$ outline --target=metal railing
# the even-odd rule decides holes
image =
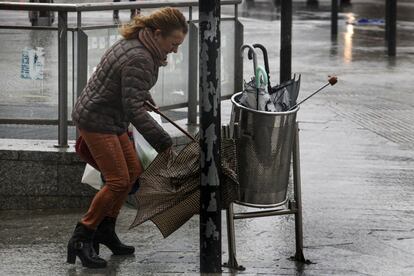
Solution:
[[[167,6],[187,9],[189,26],[188,41],[188,48],[185,54],[188,55],[187,70],[187,98],[173,103],[159,105],[164,109],[183,107],[188,107],[188,124],[197,124],[198,82],[198,29],[195,9],[198,5],[198,1],[175,1],[166,0],[158,1],[103,3],[63,4],[30,3],[10,2],[0,2],[0,10],[17,11],[49,11],[58,13],[58,26],[22,26],[0,25],[0,29],[42,31],[57,31],[58,37],[58,111],[58,119],[7,118],[0,118],[0,124],[58,125],[58,147],[68,147],[68,126],[73,124],[68,118],[68,92],[69,76],[68,63],[69,59],[68,44],[68,32],[72,33],[72,80],[72,97],[79,96],[87,81],[88,77],[88,49],[88,30],[116,29],[118,26],[114,24],[100,24],[94,25],[82,23],[83,13],[88,12],[139,9],[143,10],[163,7]],[[243,1],[239,0],[221,0],[221,6],[234,6],[234,16],[222,17],[223,22],[229,21],[234,23],[234,31],[224,34],[231,37],[230,41],[233,47],[233,61],[231,65],[234,71],[231,77],[231,85],[223,95],[223,98],[228,98],[236,91],[241,91],[242,79],[242,61],[237,51],[243,43],[243,27],[238,18],[238,5]],[[68,24],[68,13],[76,13],[76,20]],[[220,70],[225,72],[230,70]]]

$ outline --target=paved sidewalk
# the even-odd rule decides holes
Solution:
[[[376,27],[348,26],[343,23],[347,14],[341,14],[339,41],[332,44],[329,35],[329,21],[323,20],[295,21],[293,25],[293,72],[302,73],[301,99],[305,97],[324,84],[328,74],[337,73],[340,82],[334,87],[329,87],[302,106],[299,113],[304,236],[304,254],[313,264],[305,265],[288,260],[295,253],[293,216],[259,218],[235,221],[238,263],[248,268],[239,275],[406,275],[414,275],[414,123],[414,78],[414,27],[411,21],[400,22],[400,32],[396,59],[385,56],[383,29]],[[199,275],[199,222],[196,216],[165,240],[151,222],[128,231],[129,224],[133,221],[135,210],[125,206],[119,218],[118,231],[122,240],[137,247],[135,255],[130,257],[113,257],[105,247],[101,255],[110,262],[106,270],[83,269],[77,261],[76,266],[65,264],[66,244],[77,221],[85,210],[0,212],[0,275]],[[262,42],[269,50],[271,68],[278,68],[278,46],[270,37],[278,37],[279,22],[260,21],[255,19],[243,19],[246,33],[245,42]],[[223,263],[228,256],[225,220],[223,212]],[[228,122],[231,104],[225,100],[222,104],[222,121]],[[223,269],[223,275],[234,275],[227,269]],[[177,118],[178,123],[185,125],[186,120]],[[245,70],[249,75],[250,67],[246,63]],[[186,110],[176,110],[175,115],[180,114]],[[277,79],[277,70],[272,76]]]

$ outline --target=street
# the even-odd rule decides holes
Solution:
[[[338,84],[327,88],[302,105],[298,114],[300,142],[304,237],[304,255],[312,264],[300,264],[289,259],[295,252],[293,216],[285,216],[238,220],[235,224],[238,262],[247,269],[239,275],[370,275],[405,276],[414,275],[414,91],[414,4],[410,1],[399,1],[397,48],[396,58],[387,57],[384,37],[384,25],[347,24],[363,18],[383,18],[385,1],[355,0],[351,6],[343,9],[339,15],[338,40],[330,40],[330,1],[320,1],[319,8],[306,7],[305,1],[294,1],[294,13],[292,45],[292,72],[302,74],[299,101],[328,82],[328,75],[338,75]],[[101,256],[109,261],[107,270],[83,269],[78,261],[75,266],[66,264],[66,245],[75,225],[85,210],[62,210],[0,211],[0,275],[199,275],[199,221],[197,215],[168,238],[163,239],[157,228],[150,222],[128,230],[136,211],[126,205],[121,213],[117,230],[123,242],[136,246],[136,255],[128,257],[111,256],[110,250],[103,249]],[[57,114],[56,95],[28,88],[8,70],[9,62],[5,63],[14,44],[24,44],[30,41],[30,33],[23,36],[0,30],[0,52],[0,83],[0,118],[24,117],[49,118]],[[254,6],[242,5],[240,9],[240,19],[244,26],[244,43],[262,43],[269,51],[271,80],[275,86],[279,79],[280,22],[277,8],[271,2],[257,1]],[[0,138],[56,139],[56,128],[47,126],[39,127],[0,125]],[[225,216],[223,211],[222,243],[223,263],[228,257]],[[180,125],[186,125],[186,108],[170,111]],[[227,123],[230,117],[231,101],[222,101],[222,122]],[[251,62],[244,56],[244,78],[249,81],[252,69]],[[23,87],[16,95],[9,92],[17,87]],[[110,12],[103,12],[108,22],[112,19]],[[236,275],[224,267],[223,275]],[[42,87],[52,91],[53,83]],[[1,12],[0,24],[7,20]],[[57,42],[46,34],[43,39]],[[102,16],[91,13],[91,20]],[[27,20],[22,14],[16,21]],[[236,210],[243,210],[247,207],[237,206]],[[127,17],[129,11],[125,11],[122,16]]]

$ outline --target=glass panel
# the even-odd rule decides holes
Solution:
[[[159,106],[163,106],[187,102],[188,78],[188,39],[186,38],[176,54],[173,53],[168,56],[168,65],[165,67],[160,67],[157,84],[151,89],[151,92],[155,101]],[[88,39],[88,79],[95,69],[105,51],[116,41],[121,38],[116,28],[112,29],[96,30],[87,31]]]
[[[192,7],[192,21],[197,21],[199,18],[199,10],[198,6],[194,6],[196,7]],[[189,17],[185,17],[188,19],[189,19]]]
[[[188,37],[187,35],[183,43],[179,48],[177,53],[172,53],[168,55],[168,66],[160,68],[160,74],[157,85],[152,90],[152,92],[154,99],[159,106],[164,106],[182,103],[187,103],[188,99],[188,58],[189,54],[188,47]]]
[[[26,118],[57,119],[58,85],[58,69],[57,32],[34,30],[0,30],[0,45],[1,53],[0,70],[1,74],[0,80],[2,84],[0,87],[0,118]]]
[[[235,5],[225,5],[221,6],[221,18],[234,18],[235,16]]]
[[[84,31],[88,37],[88,79],[89,79],[106,50],[119,39],[121,38],[117,28],[113,28],[109,29],[105,29],[93,30]]]
[[[235,21],[221,21],[221,96],[230,95],[235,93],[234,88],[234,74],[235,48]]]
[[[0,138],[15,139],[37,139],[54,140],[58,139],[58,125],[4,125],[0,124]],[[68,126],[68,140],[76,140],[76,129],[72,126]]]
[[[57,31],[41,30],[13,30],[5,29],[0,31],[0,47],[1,51],[0,68],[0,83],[0,119],[35,119],[58,120],[58,42]],[[0,138],[43,139],[57,139],[58,131],[56,126],[28,125],[0,125]],[[68,32],[68,117],[70,120],[72,87],[72,34]],[[73,127],[68,128],[68,139],[75,139],[75,132]]]
[[[27,30],[10,30],[2,29],[0,33],[1,37],[0,42],[1,55],[0,66],[0,80],[2,84],[0,88],[0,118],[7,119],[29,118],[34,119],[58,119],[58,42],[57,31]],[[167,67],[160,68],[158,82],[151,91],[155,100],[160,106],[164,106],[188,102],[188,56],[188,36],[176,54],[170,54]],[[222,21],[221,42],[221,77],[222,95],[229,95],[234,93],[234,21]],[[88,79],[107,48],[120,38],[117,28],[87,31],[88,39]],[[72,43],[73,37],[72,33],[68,32],[68,117],[70,121],[72,106],[75,100],[73,93],[76,89],[73,74],[77,72],[73,66]],[[38,135],[31,131],[23,130],[26,126],[9,126],[17,131],[10,135],[14,137],[29,138],[36,138],[57,137],[56,127],[48,126],[28,126],[38,130]],[[0,16],[1,24],[8,25],[11,18],[29,26],[28,12],[1,11],[1,14],[6,16]],[[193,20],[198,18],[198,8],[193,7]],[[189,18],[189,8],[181,8],[182,12]],[[69,139],[73,138],[73,128],[69,128]],[[70,20],[73,24],[76,16],[70,13]],[[0,126],[1,136],[5,134],[3,130],[5,126]],[[142,10],[145,15],[153,10]],[[25,137],[31,133],[34,137]],[[53,25],[57,25],[56,19]],[[226,14],[230,12],[226,10]]]
[[[234,89],[234,74],[235,48],[235,21],[221,21],[221,83],[221,96],[231,95],[236,92]]]

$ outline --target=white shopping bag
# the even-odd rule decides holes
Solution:
[[[156,157],[158,153],[147,141],[138,131],[134,126],[132,126],[133,138],[137,154],[141,162],[141,164],[144,170],[146,170],[151,163]],[[157,122],[160,126],[162,126],[162,122],[161,117],[160,115],[154,112],[149,112],[149,113]]]
[[[98,190],[100,190],[103,185],[103,182],[101,177],[101,173],[89,164],[86,164],[84,172],[82,178],[81,183],[87,184]]]

